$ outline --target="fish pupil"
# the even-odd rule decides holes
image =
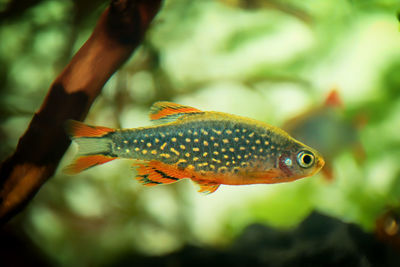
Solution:
[[[309,164],[312,162],[312,159],[310,155],[304,155],[303,160],[304,163],[308,165]]]

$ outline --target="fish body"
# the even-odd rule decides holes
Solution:
[[[152,120],[157,120],[162,123],[155,126],[130,129],[114,129],[90,126],[74,121],[70,122],[68,128],[72,137],[81,147],[79,156],[75,162],[66,169],[70,173],[77,173],[89,167],[96,165],[118,158],[126,158],[140,160],[135,164],[138,173],[137,180],[146,185],[155,185],[175,182],[183,178],[190,178],[201,186],[200,192],[213,193],[221,184],[236,185],[286,182],[313,175],[323,167],[324,161],[321,155],[313,149],[295,140],[282,130],[268,124],[247,118],[219,112],[204,112],[197,109],[168,102],[157,102],[152,107],[150,116]]]

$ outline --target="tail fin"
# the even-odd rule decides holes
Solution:
[[[66,131],[68,135],[72,138],[87,137],[101,137],[105,135],[110,132],[114,132],[115,130],[111,128],[104,127],[98,126],[91,126],[78,121],[72,120],[68,120],[66,123]]]
[[[74,162],[64,168],[64,172],[68,174],[76,174],[91,167],[102,164],[115,159],[116,157],[111,152],[112,140],[106,135],[116,130],[104,127],[98,127],[92,126],[73,120],[68,120],[66,126],[66,131],[70,136],[78,145],[78,155]]]

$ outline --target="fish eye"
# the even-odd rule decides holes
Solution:
[[[307,151],[302,151],[298,153],[297,157],[297,161],[301,167],[306,168],[307,168],[313,165],[314,161],[314,156],[311,152]]]

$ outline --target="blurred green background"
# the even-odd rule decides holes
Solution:
[[[257,222],[285,229],[295,226],[314,210],[357,224],[367,231],[373,231],[376,219],[388,208],[400,205],[400,34],[396,14],[400,6],[398,0],[327,0],[323,1],[245,0],[167,0],[140,47],[133,56],[109,81],[91,109],[86,121],[90,124],[125,128],[149,125],[148,112],[150,105],[157,100],[168,100],[206,110],[221,111],[254,118],[280,127],[296,116],[308,119],[321,113],[324,126],[317,122],[312,127],[323,127],[317,140],[333,169],[333,179],[329,181],[320,174],[288,184],[235,186],[221,186],[216,193],[205,196],[197,193],[197,189],[189,180],[170,185],[147,188],[133,180],[135,174],[128,160],[113,161],[75,176],[67,176],[60,171],[44,185],[29,206],[11,224],[56,266],[94,266],[103,265],[126,252],[150,255],[162,255],[179,249],[185,244],[225,247],[249,224]],[[41,104],[51,83],[90,34],[107,1],[58,1],[52,0],[28,1],[19,8],[6,8],[11,0],[2,0],[0,4],[0,160],[12,152],[35,112]],[[343,103],[340,107],[323,107],[325,99],[332,89],[336,87]],[[71,161],[77,149],[73,144],[61,162],[60,169]],[[303,124],[310,136],[316,133],[309,124]]]

